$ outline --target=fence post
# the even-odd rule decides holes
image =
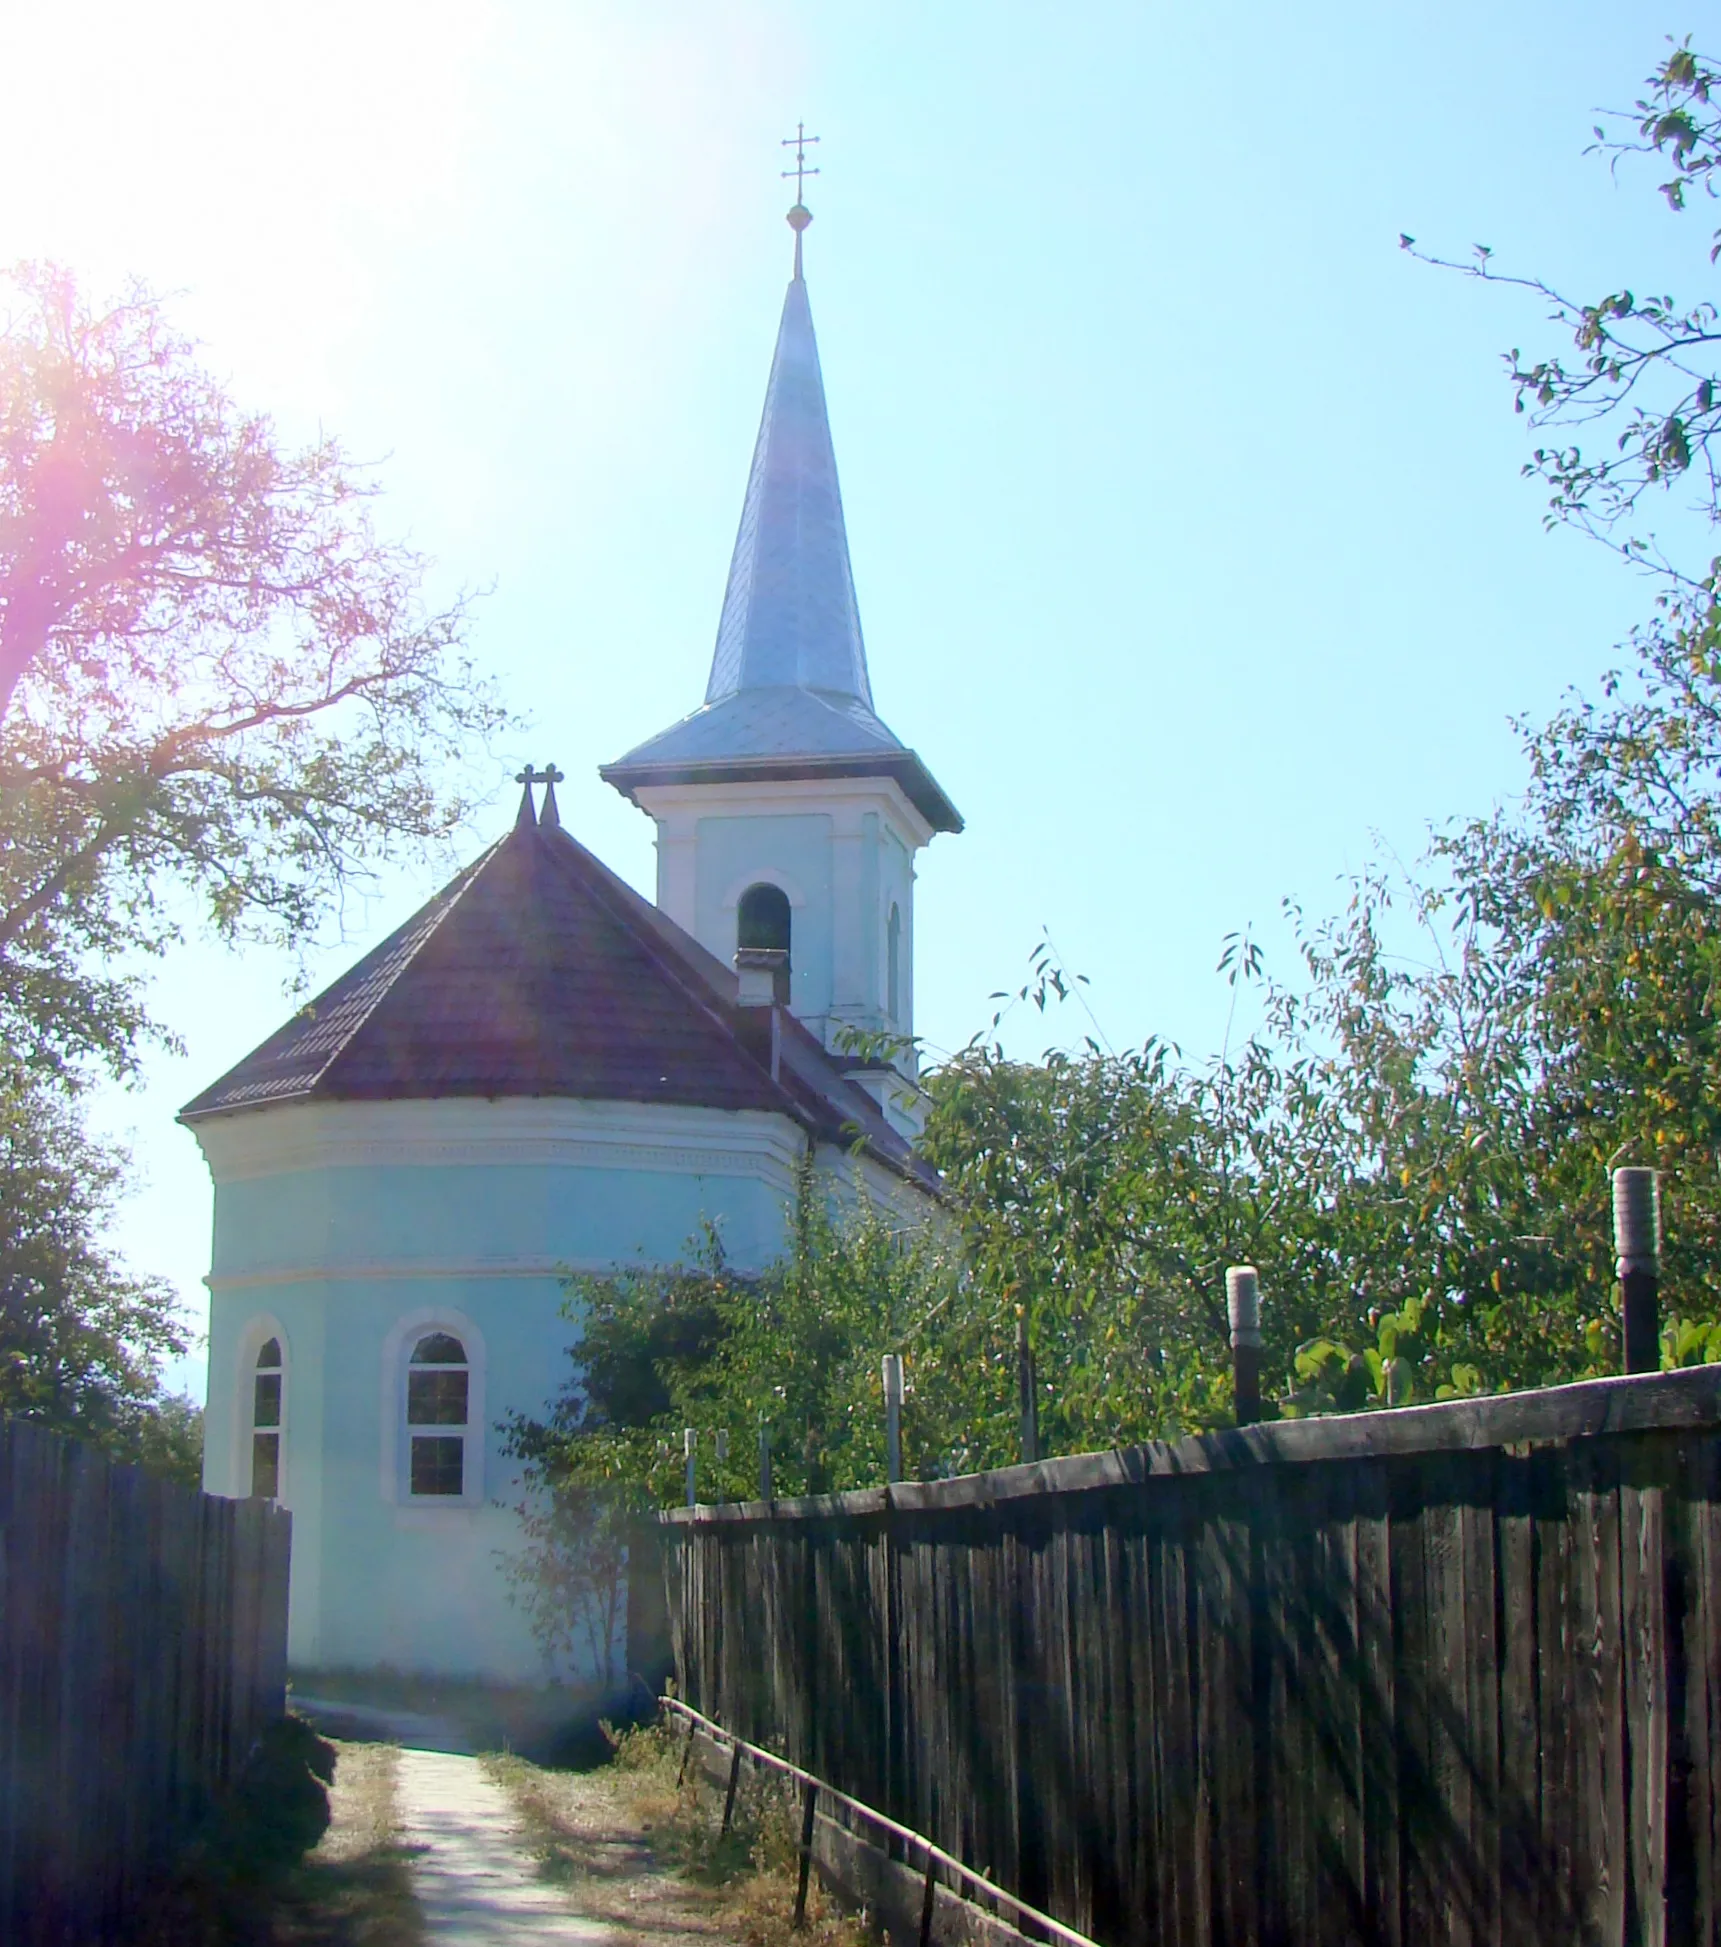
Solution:
[[[886,1353],[881,1363],[886,1422],[887,1481],[893,1485],[902,1478],[901,1454],[901,1413],[903,1393],[903,1371],[901,1355]]]
[[[773,1499],[772,1461],[769,1425],[761,1415],[758,1432],[759,1498],[766,1503]]]
[[[697,1505],[696,1487],[697,1429],[688,1426],[684,1431],[684,1449],[686,1460],[686,1505],[691,1508]]]
[[[1033,1354],[1028,1341],[1026,1317],[1017,1319],[1017,1372],[1020,1431],[1019,1436],[1021,1461],[1026,1463],[1038,1460],[1037,1394]]]
[[[923,1886],[922,1907],[919,1932],[919,1947],[931,1947],[936,1897],[936,1856],[928,1845]]]
[[[1235,1416],[1238,1426],[1254,1424],[1261,1419],[1260,1360],[1262,1342],[1258,1274],[1253,1266],[1233,1266],[1226,1270],[1226,1291],[1234,1383]]]
[[[792,1925],[795,1932],[804,1929],[812,1855],[815,1821],[817,1786],[809,1781],[804,1787],[798,1870],[798,1880]]]
[[[1620,1288],[1624,1366],[1625,1373],[1656,1372],[1660,1368],[1659,1283],[1660,1217],[1658,1171],[1647,1168],[1622,1167],[1613,1171],[1612,1184],[1616,1266]]]

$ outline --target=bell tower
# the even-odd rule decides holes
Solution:
[[[657,904],[727,965],[741,957],[745,996],[785,1003],[836,1054],[848,1052],[846,1030],[880,1034],[905,1045],[891,1055],[898,1072],[912,1078],[915,853],[937,833],[960,831],[963,821],[919,757],[900,742],[874,711],[802,254],[810,213],[799,199],[787,215],[795,236],[794,273],[786,294],[703,705],[600,773],[657,822]]]

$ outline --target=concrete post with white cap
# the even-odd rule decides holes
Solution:
[[[1238,1426],[1253,1424],[1261,1418],[1260,1362],[1262,1342],[1258,1274],[1253,1266],[1236,1266],[1226,1269],[1227,1307],[1233,1363],[1235,1414]]]
[[[899,1482],[902,1476],[901,1453],[901,1412],[903,1396],[903,1368],[901,1356],[897,1354],[885,1354],[882,1359],[881,1370],[886,1417],[887,1481],[893,1484]]]
[[[1660,1224],[1659,1173],[1650,1168],[1622,1167],[1613,1171],[1612,1182],[1616,1267],[1620,1289],[1624,1370],[1629,1374],[1660,1370],[1659,1281]]]

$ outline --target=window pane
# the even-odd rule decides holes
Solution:
[[[460,1496],[463,1492],[464,1440],[458,1436],[413,1436],[411,1443],[411,1490],[414,1495],[440,1496]]]
[[[279,1479],[279,1434],[272,1432],[254,1433],[253,1443],[251,1495],[274,1500],[278,1497]]]
[[[465,1425],[467,1421],[468,1375],[465,1370],[415,1369],[408,1373],[408,1423],[413,1426],[432,1425]]]
[[[256,1374],[254,1382],[254,1399],[253,1422],[255,1428],[279,1428],[280,1422],[282,1375],[278,1372]]]
[[[280,1368],[283,1363],[279,1339],[271,1338],[261,1346],[256,1363],[259,1368]]]
[[[466,1364],[466,1352],[460,1340],[448,1334],[438,1333],[426,1336],[418,1341],[412,1356],[412,1364]]]

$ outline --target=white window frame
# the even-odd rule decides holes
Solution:
[[[231,1497],[243,1499],[251,1497],[256,1370],[261,1347],[274,1338],[281,1347],[281,1400],[278,1425],[276,1506],[289,1507],[290,1487],[288,1430],[290,1411],[292,1349],[288,1334],[274,1314],[262,1313],[248,1319],[239,1340],[233,1417],[233,1452],[229,1483]]]
[[[385,1341],[382,1365],[380,1487],[384,1502],[420,1511],[472,1509],[484,1505],[488,1427],[485,1415],[486,1349],[482,1333],[468,1315],[452,1307],[441,1306],[415,1311],[398,1320]],[[468,1390],[462,1475],[463,1490],[460,1495],[414,1495],[411,1490],[410,1449],[407,1414],[408,1372],[415,1347],[422,1338],[440,1331],[460,1340],[467,1353]],[[455,1428],[438,1429],[444,1437],[454,1434]]]

